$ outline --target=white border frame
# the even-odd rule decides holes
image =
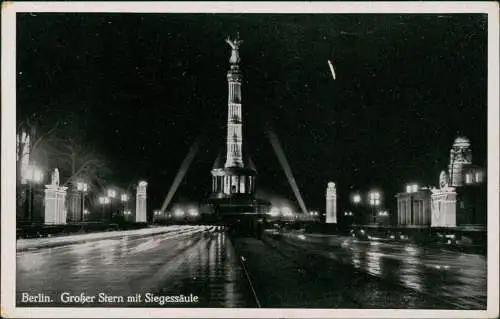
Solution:
[[[499,316],[499,192],[499,48],[499,7],[497,1],[485,2],[294,2],[290,3],[276,2],[122,2],[2,2],[2,50],[1,69],[2,91],[1,196],[1,262],[1,317],[32,317],[43,318],[66,317],[82,318],[99,317],[119,318],[144,317],[158,318],[163,317],[189,317],[196,318],[209,317],[232,318],[252,317],[269,318],[273,317],[308,318],[342,317],[369,318],[403,317],[408,318],[494,318]],[[15,308],[16,271],[15,208],[15,161],[16,85],[16,12],[89,12],[190,13],[352,13],[488,13],[488,19],[488,220],[488,254],[487,311],[436,310],[322,309],[247,309],[199,308],[195,309],[175,308]]]

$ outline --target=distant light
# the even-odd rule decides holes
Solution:
[[[37,167],[33,165],[27,165],[25,172],[23,177],[28,181],[32,182],[39,183],[43,181],[43,172]]]
[[[121,201],[123,202],[127,202],[128,200],[128,195],[126,194],[122,194],[121,197]]]
[[[77,190],[79,191],[86,192],[88,190],[88,186],[87,183],[83,182],[77,182]]]
[[[109,189],[107,193],[108,197],[111,198],[115,198],[116,195],[116,191],[111,189]]]
[[[199,215],[199,213],[197,209],[191,208],[193,209],[189,209],[188,214],[193,217],[195,217]]]
[[[369,193],[369,197],[370,205],[375,206],[379,206],[380,204],[380,193],[376,191],[373,191]]]
[[[86,209],[84,209],[84,215],[87,215],[91,213]]]
[[[182,209],[177,209],[176,211],[175,209],[174,216],[176,217],[180,217],[184,216],[184,211],[180,210]]]
[[[414,193],[418,192],[419,186],[416,184],[410,184],[406,186],[406,192],[409,193]]]
[[[269,214],[274,217],[279,216],[280,212],[278,208],[274,207],[272,208],[271,209]]]
[[[394,239],[396,237],[394,235],[390,235],[390,239]]]
[[[359,194],[355,194],[354,196],[353,194],[353,201],[356,205],[357,204],[361,202],[361,196]]]
[[[286,206],[283,206],[281,209],[282,214],[285,216],[291,216],[292,214],[292,212],[290,208]]]

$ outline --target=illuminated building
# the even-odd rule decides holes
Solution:
[[[147,194],[146,192],[147,182],[143,181],[140,181],[137,188],[136,199],[136,214],[135,221],[139,223],[143,223],[147,222]]]
[[[406,192],[401,192],[396,195],[397,201],[397,225],[401,227],[410,227],[431,226],[431,190],[425,187],[420,187],[415,184],[406,186]]]
[[[336,190],[335,183],[331,182],[329,182],[326,191],[326,223],[332,223],[336,224],[337,222],[337,195]]]
[[[450,187],[461,187],[467,185],[483,183],[484,179],[484,173],[482,169],[472,164],[472,152],[470,147],[471,145],[470,141],[465,137],[457,137],[454,142],[450,152],[450,162],[448,168],[448,174],[450,181]]]
[[[478,224],[485,225],[487,213],[486,204],[486,175],[484,169],[472,163],[472,153],[470,140],[466,137],[460,136],[455,139],[450,152],[450,160],[448,168],[449,187],[454,187],[456,192],[456,225]]]
[[[242,215],[254,215],[259,217],[267,212],[268,202],[255,198],[257,170],[245,151],[243,140],[242,96],[241,92],[242,76],[239,64],[240,63],[239,48],[242,42],[238,36],[233,40],[229,39],[225,40],[231,46],[230,68],[227,74],[228,88],[228,110],[225,163],[222,162],[222,156],[218,156],[211,171],[212,179],[212,187],[209,202],[210,209],[215,217],[226,221],[235,219],[240,220]]]

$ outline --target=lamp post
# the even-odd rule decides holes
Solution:
[[[102,196],[100,197],[99,198],[99,202],[102,206],[102,218],[104,221],[105,217],[105,211],[104,207],[110,203],[110,199],[108,197]]]
[[[113,207],[113,200],[116,196],[116,191],[112,189],[108,189],[107,194],[108,199],[109,197],[110,209],[110,221],[112,220],[114,216]]]
[[[86,209],[84,209],[83,213],[84,217],[84,221],[89,219],[87,218],[89,217],[85,217],[87,216],[91,213]]]
[[[26,204],[25,208],[26,210],[26,214],[30,223],[33,221],[33,216],[34,194],[34,184],[37,184],[43,181],[43,172],[37,167],[33,165],[28,165],[27,169],[26,169],[24,178],[27,182],[28,185],[26,197]]]
[[[127,210],[124,211],[124,218],[127,222],[129,218],[130,217],[127,217],[131,215],[131,211],[127,209]]]
[[[159,210],[155,210],[154,213],[154,218],[153,222],[157,222],[156,223],[159,221],[159,217],[161,213],[161,211]]]
[[[372,217],[374,224],[376,220],[375,210],[376,212],[376,206],[377,208],[380,204],[381,203],[380,198],[380,193],[377,191],[373,191],[369,193],[369,201],[370,205],[372,208]]]
[[[83,223],[84,219],[84,206],[85,194],[88,190],[88,186],[87,183],[83,182],[77,182],[77,189],[80,193],[81,191],[81,220]]]
[[[123,193],[120,198],[121,200],[123,210],[122,211],[124,217],[125,215],[125,211],[127,210],[128,196],[127,194]]]
[[[352,201],[354,205],[354,211],[359,220],[360,215],[358,209],[358,207],[361,202],[361,198],[360,194],[357,194],[357,193],[352,196]],[[352,215],[352,212],[351,213]]]

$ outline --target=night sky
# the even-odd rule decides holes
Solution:
[[[208,195],[211,185],[210,170],[219,152],[225,152],[225,127],[227,115],[227,73],[231,48],[224,42],[225,37],[238,31],[244,42],[240,49],[243,86],[244,146],[258,169],[258,188],[293,199],[293,194],[266,135],[266,130],[271,127],[278,136],[308,207],[324,210],[324,197],[327,181],[336,181],[341,208],[353,191],[382,190],[386,206],[391,207],[397,202],[393,196],[410,181],[437,186],[439,171],[447,168],[450,147],[457,134],[465,135],[471,140],[474,164],[486,166],[487,50],[487,15],[360,15],[152,14],[17,14],[17,82],[18,120],[35,113],[43,116],[47,124],[66,118],[77,119],[84,140],[95,148],[108,161],[113,172],[109,179],[109,185],[125,185],[144,179],[148,181],[149,208],[159,208],[181,164],[194,140],[200,139],[200,148],[174,200],[198,199]],[[334,81],[327,60],[332,60],[337,76]]]

